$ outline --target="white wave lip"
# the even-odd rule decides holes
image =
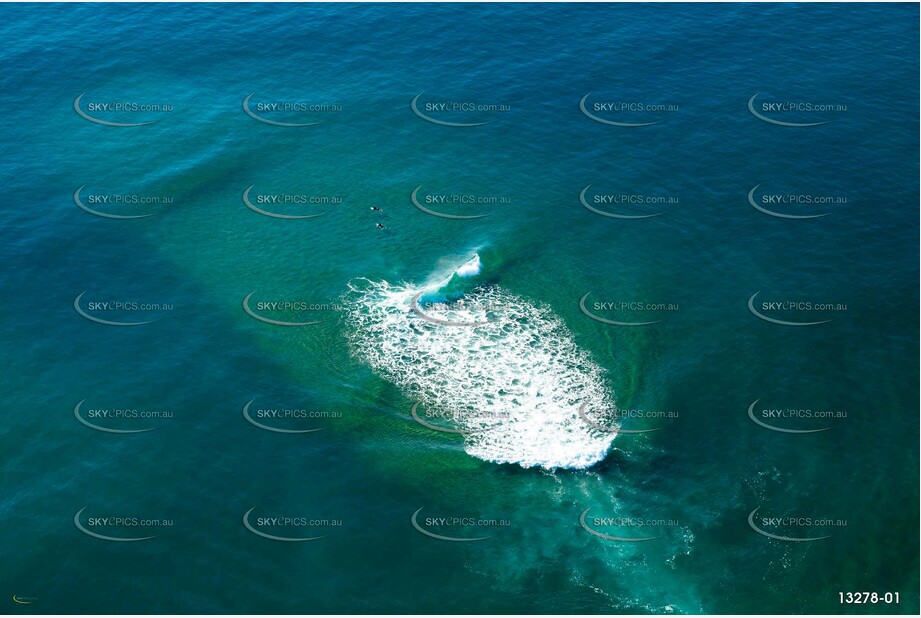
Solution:
[[[479,255],[477,254],[455,271],[455,274],[460,277],[471,277],[480,273],[481,269],[481,263]]]
[[[410,300],[424,288],[363,280],[349,285],[347,322],[352,353],[430,412],[452,421],[453,426],[464,431],[464,449],[468,454],[487,461],[551,469],[589,467],[605,457],[614,438],[614,431],[601,431],[579,419],[578,408],[585,402],[592,411],[615,409],[604,380],[604,370],[574,343],[571,333],[549,307],[535,305],[497,286],[480,287],[456,301],[434,308],[421,304],[421,310],[441,320],[469,324],[487,322],[484,326],[461,327],[429,322],[411,311]],[[455,272],[461,276],[473,276],[481,270],[478,255]]]

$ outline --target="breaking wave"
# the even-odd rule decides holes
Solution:
[[[481,271],[477,255],[440,282],[428,288],[359,279],[350,283],[345,299],[347,332],[353,354],[429,412],[451,422],[463,434],[466,453],[490,462],[519,464],[524,467],[563,468],[586,468],[604,458],[616,433],[602,430],[580,419],[579,407],[586,402],[591,410],[614,410],[614,404],[604,380],[604,370],[576,345],[570,332],[547,305],[534,304],[495,285],[469,286],[461,296],[442,294],[457,277],[471,278]]]

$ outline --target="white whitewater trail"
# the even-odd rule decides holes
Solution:
[[[586,468],[604,458],[614,438],[614,431],[601,431],[581,420],[578,411],[583,402],[596,414],[615,407],[604,379],[604,370],[576,345],[570,332],[547,305],[535,305],[494,285],[475,288],[458,300],[435,305],[419,302],[423,317],[412,310],[411,303],[419,292],[433,293],[452,276],[429,289],[408,284],[397,285],[360,279],[350,284],[347,296],[347,331],[353,353],[385,379],[395,384],[426,413],[444,419],[463,432],[465,452],[473,456],[496,463],[515,463],[524,467],[563,468]],[[453,272],[461,277],[473,277],[481,270],[478,255]],[[484,325],[457,326],[425,320],[424,314],[451,323]]]

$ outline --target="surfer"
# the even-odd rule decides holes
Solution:
[[[376,206],[372,205],[370,208],[372,211],[383,212],[382,209]]]
[[[376,223],[376,227],[380,229],[385,229],[385,225],[384,227],[381,223]]]

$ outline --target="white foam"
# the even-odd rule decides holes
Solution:
[[[492,462],[556,468],[586,468],[604,458],[616,434],[595,429],[578,418],[579,405],[587,402],[593,410],[615,409],[601,369],[573,340],[571,333],[549,307],[531,303],[496,286],[482,287],[437,310],[423,306],[419,308],[439,319],[459,323],[489,322],[486,326],[468,327],[430,323],[412,311],[409,303],[422,288],[361,280],[351,283],[346,304],[348,335],[355,355],[429,411],[451,418],[455,427],[465,430],[480,430],[464,435],[464,450],[471,455]]]
[[[460,277],[471,277],[481,273],[481,263],[479,255],[475,254],[473,258],[468,261],[455,271],[455,274]]]

